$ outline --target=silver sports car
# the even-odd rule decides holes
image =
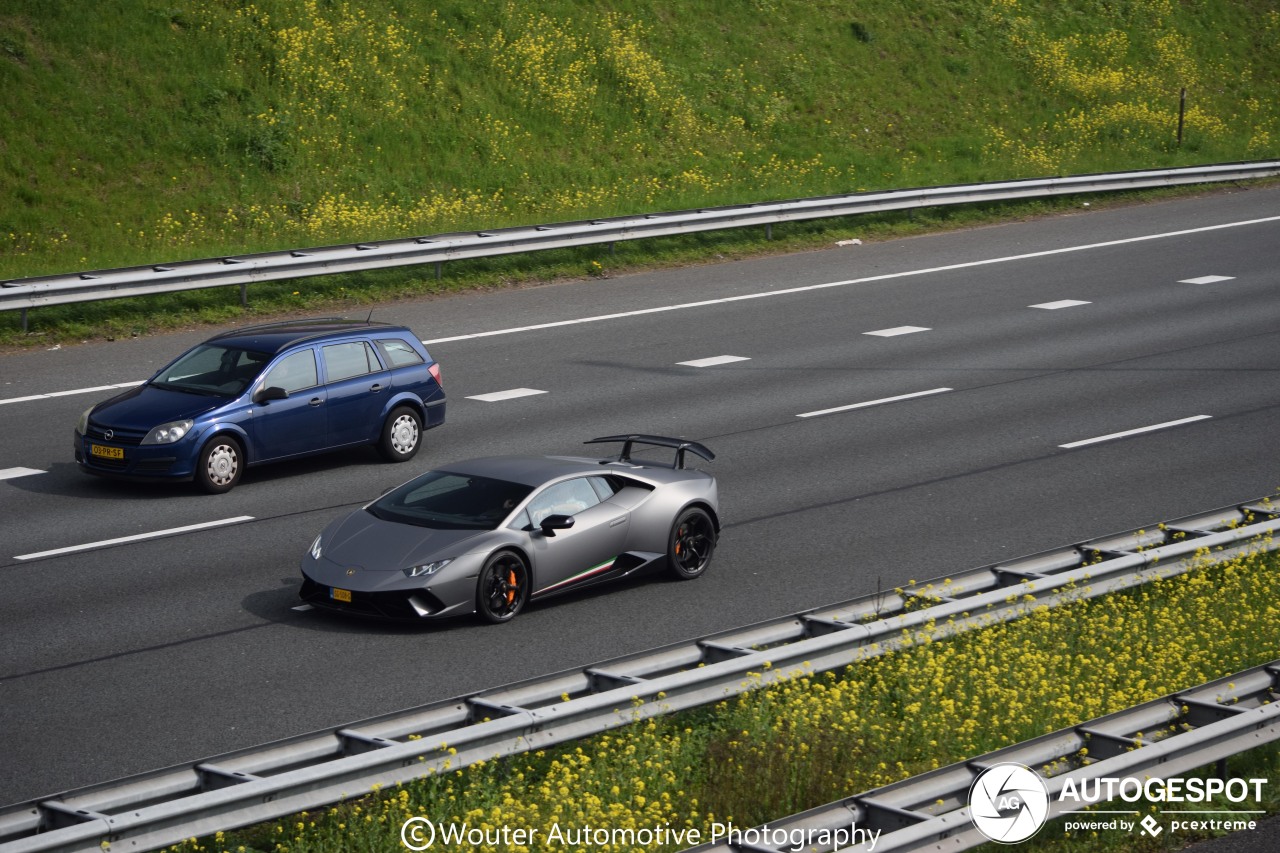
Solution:
[[[693,579],[705,572],[712,558],[720,526],[716,479],[708,473],[684,467],[687,452],[711,461],[715,454],[697,442],[652,435],[625,435],[597,438],[585,443],[622,443],[617,458],[494,456],[461,462],[416,477],[350,515],[332,523],[317,537],[302,560],[302,598],[311,604],[350,613],[405,619],[427,619],[475,612],[489,622],[508,622],[531,601],[661,567],[679,579]],[[674,460],[666,463],[631,458],[633,444],[674,449]]]

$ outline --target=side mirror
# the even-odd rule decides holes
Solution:
[[[255,403],[262,403],[274,400],[283,400],[288,398],[288,394],[285,389],[277,386],[269,386],[261,389],[255,393],[253,399]]]
[[[554,538],[556,530],[568,529],[574,526],[574,520],[571,516],[560,514],[555,514],[547,517],[541,521],[540,526],[543,535]]]

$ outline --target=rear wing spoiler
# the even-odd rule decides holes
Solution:
[[[705,446],[697,442],[679,438],[642,434],[631,434],[600,437],[589,440],[583,444],[606,443],[622,443],[623,447],[618,457],[618,462],[630,462],[633,444],[673,448],[676,452],[673,468],[681,470],[684,466],[686,450],[708,461],[715,460],[715,454]]]

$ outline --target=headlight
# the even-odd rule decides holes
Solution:
[[[310,547],[309,551],[313,559],[318,560],[321,558],[322,552],[322,547],[321,543],[322,535],[318,535]]]
[[[83,435],[87,434],[87,432],[89,417],[94,408],[93,405],[83,412],[77,423],[76,430],[79,434]]]
[[[432,575],[450,563],[453,559],[449,558],[425,564],[406,568],[402,570],[406,576],[411,578],[428,576]]]
[[[152,429],[141,442],[143,445],[164,444],[170,444],[176,442],[185,436],[192,429],[193,421],[188,419],[164,424]]]

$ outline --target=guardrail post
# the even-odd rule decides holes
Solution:
[[[438,282],[441,279],[443,262],[437,261],[435,264],[435,277]]]
[[[242,307],[247,307],[247,283],[241,283],[239,287],[240,287],[240,299]]]
[[[24,334],[28,332],[28,309],[24,307],[20,310],[21,316],[21,329]]]
[[[772,223],[766,223],[766,240],[772,240]]]

